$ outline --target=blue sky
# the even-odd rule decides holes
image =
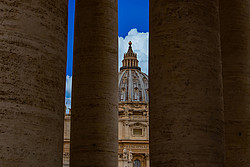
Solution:
[[[118,35],[121,37],[125,37],[131,29],[135,28],[139,31],[137,32],[148,32],[149,30],[149,0],[118,0]]]
[[[69,0],[68,5],[68,36],[67,40],[68,38],[67,45],[67,68],[66,75],[72,76],[73,54],[73,47],[74,31],[74,18],[75,14],[74,16],[75,8],[75,0]]]
[[[119,67],[121,66],[121,62],[123,54],[127,51],[128,43],[131,40],[133,43],[132,47],[135,53],[136,52],[138,56],[139,61],[139,65],[142,69],[143,72],[147,73],[148,69],[148,44],[149,32],[148,34],[149,28],[149,0],[118,0],[118,26],[119,46],[118,51],[119,49]],[[72,74],[73,60],[73,52],[74,20],[75,4],[75,0],[69,0],[68,7],[69,5],[68,12],[68,35],[67,54],[66,87],[66,105],[70,107],[71,101]]]

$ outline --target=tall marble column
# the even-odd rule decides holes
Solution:
[[[78,0],[76,3],[75,30],[73,74],[72,120],[71,141],[71,150],[70,165],[71,167],[94,166],[102,166],[117,167],[118,163],[118,91],[117,84],[118,76],[118,10],[117,0],[91,0],[87,1],[83,0]]]
[[[225,149],[226,167],[246,167],[250,166],[250,0],[220,0],[220,10],[221,32],[221,40],[223,72],[224,101],[225,107]]]
[[[219,4],[218,0],[199,0],[192,1],[182,0],[178,1],[166,0],[150,0],[150,69],[149,74],[150,90],[150,148],[151,166],[182,167],[192,167],[196,166],[203,167],[224,167],[224,140],[222,84],[222,72],[220,48],[219,21]]]
[[[66,61],[67,27],[67,0],[54,0],[46,1],[42,0],[22,1],[5,0],[0,2],[0,56],[0,139],[0,166],[7,167],[44,167],[46,166],[61,167],[62,165],[64,101]]]

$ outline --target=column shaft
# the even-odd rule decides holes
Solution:
[[[51,0],[48,2],[43,0],[23,1],[16,1],[6,0],[0,2],[1,13],[0,18],[1,22],[0,27],[0,53],[1,51],[0,66],[1,70],[0,75],[0,155],[0,166],[9,167],[26,167],[30,166],[43,167],[47,166],[58,167],[62,166],[63,133],[64,101],[66,61],[67,27],[67,0]]]
[[[250,0],[220,0],[220,9],[221,31],[221,40],[223,72],[224,101],[225,107],[225,145],[226,153],[225,155],[227,167],[248,167],[250,164],[250,56]]]
[[[98,0],[82,1],[80,0],[76,2],[75,30],[74,53],[73,85],[72,106],[72,119],[71,142],[71,150],[70,165],[71,167],[94,166],[102,166],[117,167],[118,163],[117,153],[118,149],[118,91],[117,93],[118,67],[118,24],[117,15],[118,7],[117,0]]]
[[[192,167],[196,166],[203,167],[220,167],[224,166],[224,137],[222,85],[222,76],[219,33],[219,5],[218,0],[200,1],[190,1],[154,0],[150,0],[150,69],[149,73],[150,91],[150,157],[151,166],[182,167]]]

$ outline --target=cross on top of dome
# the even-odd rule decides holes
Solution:
[[[130,40],[128,44],[130,45],[131,48],[132,42]]]
[[[132,43],[130,40],[128,44],[129,44],[129,47],[127,52],[124,56],[125,59],[125,56],[130,56],[137,57],[137,54],[134,53],[132,49]]]

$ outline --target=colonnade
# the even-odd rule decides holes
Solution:
[[[199,166],[210,167],[237,166],[246,167],[250,165],[249,159],[250,153],[249,107],[250,75],[249,70],[250,60],[250,5],[249,0],[172,1],[168,0],[150,0],[150,64],[149,68],[150,96],[150,148],[151,166]],[[0,165],[13,167],[40,166],[62,167],[64,97],[66,56],[67,18],[67,0],[54,0],[14,1],[8,0],[0,2],[1,11],[0,20],[0,49],[1,53],[0,66]],[[117,54],[118,42],[117,0],[93,0],[89,1],[77,0],[76,5],[72,108],[71,151],[71,167],[92,166],[102,166],[117,167],[117,126],[118,112],[117,83]]]

